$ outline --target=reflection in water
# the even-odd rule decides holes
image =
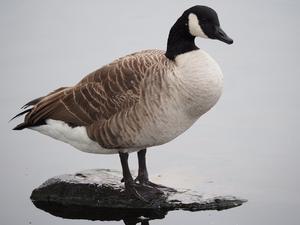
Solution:
[[[89,220],[112,221],[118,221],[123,220],[125,225],[135,225],[139,223],[143,225],[148,225],[150,220],[157,219],[163,219],[168,211],[161,209],[136,209],[114,208],[100,208],[76,206],[65,206],[60,204],[48,202],[33,202],[36,207],[49,213],[55,216],[64,218],[69,219],[85,219]]]
[[[122,208],[99,208],[83,206],[73,205],[64,205],[56,203],[51,202],[33,201],[33,203],[36,207],[53,215],[59,217],[67,219],[80,219],[106,221],[123,221],[125,225],[135,225],[139,223],[142,225],[148,225],[150,220],[159,219],[163,219],[171,209],[138,209],[128,208],[130,209]],[[225,210],[232,207],[217,209],[218,210]],[[236,207],[242,204],[232,206]]]

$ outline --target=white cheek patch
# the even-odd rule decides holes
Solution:
[[[192,13],[190,13],[188,17],[188,22],[189,30],[190,34],[197,37],[208,38],[206,34],[203,31],[200,25],[199,26],[199,21],[196,15]]]

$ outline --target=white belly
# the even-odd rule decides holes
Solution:
[[[77,149],[85,152],[99,154],[117,154],[119,151],[124,152],[131,152],[141,150],[136,148],[122,149],[108,149],[104,148],[94,141],[89,138],[87,134],[85,126],[76,127],[72,128],[66,122],[56,120],[48,119],[46,121],[46,125],[37,126],[35,127],[31,127],[31,129],[39,132],[43,134],[51,137],[60,141],[67,143],[71,145]]]

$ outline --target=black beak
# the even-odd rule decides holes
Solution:
[[[217,26],[216,28],[215,39],[217,39],[228,44],[232,44],[233,42],[233,40],[228,36],[227,35],[220,27],[221,26]]]

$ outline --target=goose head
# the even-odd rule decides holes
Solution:
[[[197,5],[190,8],[185,11],[179,18],[172,27],[169,34],[166,54],[165,54],[168,59],[174,60],[176,56],[193,50],[200,49],[196,46],[194,41],[196,37],[199,37],[219,40],[228,44],[232,44],[233,40],[222,30],[220,25],[217,13],[212,9],[206,6],[201,6]]]
[[[211,8],[210,8],[206,6],[195,6],[190,8],[184,12],[183,17],[185,17],[187,21],[186,24],[188,27],[189,34],[195,37],[199,37],[219,40],[228,44],[232,44],[233,40],[221,29],[217,13]]]

